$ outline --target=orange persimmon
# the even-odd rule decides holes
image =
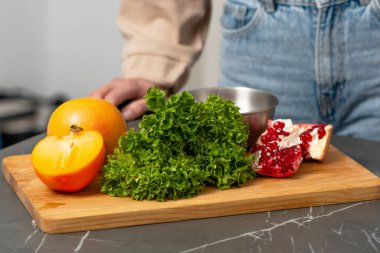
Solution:
[[[47,128],[47,135],[50,136],[54,135],[57,136],[68,135],[70,126],[75,125],[84,129],[85,130],[94,130],[99,132],[102,136],[105,144],[106,154],[112,154],[114,150],[118,145],[118,140],[120,136],[126,133],[127,129],[126,123],[122,116],[121,112],[112,104],[103,99],[86,97],[82,98],[78,98],[67,101],[61,105],[54,111],[50,117]]]
[[[101,134],[95,131],[83,131],[77,127],[71,127],[71,133],[65,136],[47,136],[37,143],[32,152],[32,164],[37,175],[45,185],[54,190],[69,192],[75,192],[81,190],[94,180],[99,173],[105,161],[105,147]]]

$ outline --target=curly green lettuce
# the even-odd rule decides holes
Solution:
[[[248,127],[244,122],[237,106],[232,102],[215,95],[209,96],[207,102],[196,102],[191,93],[185,91],[171,96],[166,100],[165,92],[156,88],[148,90],[146,97],[148,108],[152,113],[143,117],[139,125],[140,131],[136,132],[132,129],[119,139],[119,146],[115,154],[108,157],[108,162],[102,170],[103,180],[101,191],[111,196],[129,196],[137,200],[153,200],[164,201],[168,199],[189,198],[199,193],[207,185],[213,185],[220,189],[227,189],[234,185],[239,186],[254,178],[255,174],[251,168],[253,155],[246,155],[247,141],[249,132]]]

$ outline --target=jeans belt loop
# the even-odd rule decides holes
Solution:
[[[363,6],[364,5],[368,5],[370,1],[371,0],[359,0],[361,6],[362,5]]]
[[[265,10],[268,12],[274,12],[275,10],[274,0],[263,0]]]

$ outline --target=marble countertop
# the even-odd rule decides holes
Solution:
[[[286,210],[204,219],[101,230],[62,234],[47,234],[42,232],[31,217],[2,175],[0,181],[0,252],[89,252],[93,253],[102,252],[113,253],[118,252],[196,252],[308,252],[380,252],[380,200]],[[380,142],[334,136],[332,142],[335,146],[380,177]],[[30,153],[36,142],[44,136],[40,135],[4,149],[0,151],[1,160],[6,156]]]

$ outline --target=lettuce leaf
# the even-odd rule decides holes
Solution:
[[[251,166],[253,155],[246,155],[248,132],[248,126],[244,123],[238,107],[232,102],[213,95],[209,96],[207,102],[196,102],[191,93],[185,91],[171,96],[167,99],[165,92],[157,88],[149,89],[146,96],[148,108],[152,113],[143,117],[139,125],[141,131],[137,132],[133,129],[119,139],[119,146],[114,155],[108,156],[108,162],[103,169],[103,181],[101,191],[111,196],[129,196],[140,201],[145,199],[163,201],[167,199],[190,198],[203,190],[206,185],[213,185],[220,189],[227,189],[234,185],[239,186],[255,176]]]

